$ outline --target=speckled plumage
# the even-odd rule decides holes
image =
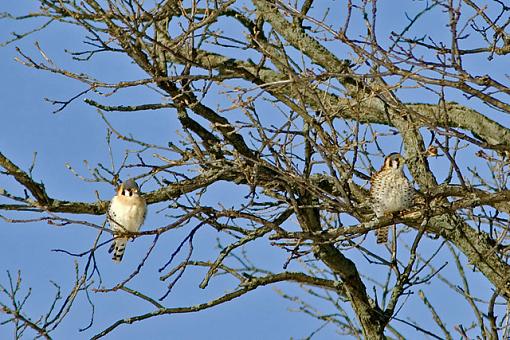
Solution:
[[[145,219],[147,209],[145,199],[140,196],[139,188],[135,181],[131,179],[118,186],[117,193],[112,199],[108,211],[108,221],[115,237],[109,250],[113,255],[112,259],[117,263],[122,260],[128,238],[126,237],[119,237],[118,235],[124,232],[138,232]]]
[[[400,154],[396,153],[392,153],[386,157],[381,170],[374,174],[371,179],[371,187],[370,191],[372,207],[377,217],[379,217],[401,211],[409,208],[413,205],[414,188],[403,172],[404,160]],[[377,243],[385,243],[388,238],[388,227],[384,227],[376,230]]]

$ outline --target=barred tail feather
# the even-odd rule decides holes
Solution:
[[[389,228],[387,225],[386,227],[380,228],[376,230],[376,238],[377,238],[376,242],[379,244],[386,243],[388,239],[389,229]]]
[[[127,241],[127,238],[120,238],[113,240],[113,241],[108,252],[113,253],[112,258],[113,262],[120,263],[124,255],[126,245]]]

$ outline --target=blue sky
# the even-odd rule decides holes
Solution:
[[[136,79],[145,76],[124,57],[98,57],[91,63],[72,62],[64,50],[80,50],[83,33],[67,25],[55,24],[44,31],[0,49],[0,67],[3,83],[0,99],[2,111],[2,134],[0,138],[0,151],[22,168],[28,169],[36,151],[37,159],[33,174],[36,179],[44,182],[50,196],[65,200],[95,201],[97,191],[101,199],[109,199],[113,194],[113,188],[103,183],[83,182],[65,167],[69,164],[80,173],[86,175],[85,159],[93,166],[98,163],[109,165],[105,125],[96,111],[78,99],[61,113],[53,114],[54,108],[44,98],[64,100],[83,90],[83,85],[60,76],[28,68],[15,61],[17,46],[34,58],[41,59],[33,43],[37,41],[58,66],[79,72],[87,72],[109,81]],[[318,321],[298,312],[288,312],[294,305],[283,299],[270,287],[262,287],[232,302],[198,313],[164,316],[127,326],[122,326],[109,335],[107,339],[139,339],[143,337],[154,339],[248,339],[304,337],[321,325]],[[0,221],[0,283],[7,284],[6,272],[21,270],[24,289],[33,288],[26,310],[34,316],[44,313],[50,305],[54,291],[51,281],[61,284],[63,293],[67,292],[74,275],[74,258],[51,250],[60,249],[76,252],[88,250],[96,235],[96,231],[79,225],[59,227],[42,223],[9,224]],[[95,306],[95,323],[91,330],[77,334],[77,329],[86,326],[90,317],[90,307],[84,298],[78,299],[69,316],[54,334],[57,339],[73,337],[88,338],[120,318],[152,311],[152,306],[135,299],[122,292],[110,294],[93,294]],[[136,113],[116,113],[106,115],[116,129],[149,143],[162,144],[176,140],[180,126],[171,110]],[[168,307],[187,306],[208,301],[233,288],[235,281],[221,277],[213,279],[206,291],[197,288],[205,273],[201,270],[188,270],[164,303]],[[157,280],[158,258],[167,258],[194,225],[165,235],[141,276],[132,286],[158,296],[165,291],[166,284]],[[104,286],[110,287],[128,275],[151,244],[151,238],[141,238],[130,244],[122,266],[114,266],[104,248],[98,251],[98,260],[101,264]],[[287,255],[268,246],[266,240],[254,243],[249,249],[255,261],[274,271],[281,271]],[[214,259],[218,252],[216,245],[217,232],[209,228],[202,228],[195,239],[194,259]],[[247,194],[247,189],[220,183],[206,199],[213,205],[235,206],[240,196]],[[129,90],[116,95],[112,102],[125,104],[161,101],[161,96],[149,91]],[[157,212],[166,204],[152,205],[144,228],[154,228],[168,224],[172,220]],[[8,39],[7,32],[29,30],[31,23],[2,20],[0,24],[0,41]],[[0,10],[20,14],[31,8],[33,1],[11,1],[0,6]],[[446,298],[456,301],[450,290],[439,284],[422,289],[434,289],[436,304]],[[402,6],[386,4],[380,11],[380,21],[391,21],[396,11],[403,12]],[[126,150],[135,147],[114,139],[113,153],[118,165]],[[466,311],[444,316],[450,326],[472,316],[466,304]],[[411,298],[405,309],[428,318],[417,298]],[[302,295],[298,286],[280,283],[276,287],[291,295]],[[0,187],[19,194],[19,186],[1,176]],[[359,254],[349,253],[363,271],[373,270]],[[318,340],[335,337],[334,327],[326,327],[317,336]],[[72,218],[101,224],[104,216],[72,216]],[[11,326],[0,326],[0,339],[12,336]],[[430,251],[438,246],[438,241],[426,240],[421,247]],[[485,280],[473,280],[473,289],[486,290]],[[30,218],[30,214],[4,213],[7,217]],[[450,265],[443,275],[455,277],[455,269]],[[481,71],[486,66],[473,63],[472,70]],[[438,173],[444,172],[438,161],[432,161]],[[137,174],[133,169],[122,173],[126,178]],[[148,182],[143,191],[156,189],[155,185]],[[329,307],[315,300],[316,305],[326,311]],[[220,105],[221,97],[207,99]],[[509,122],[495,114],[503,125]],[[294,263],[290,269],[297,270],[300,266]],[[438,267],[445,259],[440,257],[437,261]]]

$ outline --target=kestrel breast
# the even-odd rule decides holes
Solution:
[[[371,192],[374,211],[378,217],[386,214],[403,210],[411,206],[413,194],[412,187],[406,177],[402,174],[391,171],[381,171],[375,175],[372,185]]]

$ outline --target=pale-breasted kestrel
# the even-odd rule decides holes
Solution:
[[[370,190],[372,207],[377,217],[388,215],[410,208],[413,204],[414,188],[403,172],[403,167],[405,162],[402,156],[397,153],[392,153],[385,158],[382,168],[371,177],[371,186]],[[377,243],[383,243],[387,242],[389,229],[387,226],[376,230]]]
[[[141,197],[139,187],[133,179],[130,179],[118,186],[116,195],[112,199],[108,211],[108,221],[115,237],[109,250],[109,254],[113,252],[113,261],[119,263],[123,257],[128,237],[118,236],[128,232],[138,232],[145,219],[147,208],[145,199]]]

